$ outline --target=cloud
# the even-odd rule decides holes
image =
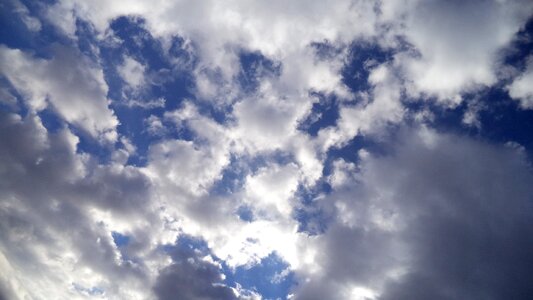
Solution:
[[[79,298],[82,291],[101,291],[110,297],[146,298],[145,292],[150,276],[144,264],[150,259],[135,264],[122,256],[113,241],[111,231],[115,230],[127,233],[144,241],[142,247],[132,248],[128,255],[139,257],[150,254],[153,240],[158,236],[151,236],[147,223],[151,219],[152,228],[157,228],[158,222],[151,210],[151,203],[145,202],[148,198],[148,181],[139,171],[117,165],[103,166],[95,165],[89,156],[76,153],[78,138],[65,127],[54,133],[48,132],[37,115],[31,114],[23,118],[16,114],[2,113],[0,117],[1,131],[4,141],[0,147],[0,174],[2,178],[0,198],[1,232],[0,252],[8,260],[2,262],[4,270],[12,270],[7,284],[8,294],[13,293],[15,298],[26,296],[37,299],[44,295],[53,295],[58,298]],[[120,277],[125,286],[115,283],[115,277]],[[131,218],[137,218],[136,222],[131,222]]]
[[[76,50],[67,47],[57,46],[53,49],[53,57],[49,59],[38,58],[17,49],[10,49],[4,46],[0,46],[0,63],[3,74],[23,97],[29,109],[36,112],[40,112],[48,107],[52,108],[56,113],[66,121],[79,127],[95,138],[105,141],[115,141],[117,137],[116,128],[118,121],[112,110],[108,106],[109,102],[107,96],[108,87],[104,79],[102,70]]]
[[[393,69],[388,63],[377,66],[370,70],[368,81],[370,85],[370,90],[366,93],[361,94],[356,98],[359,102],[355,105],[348,103],[340,107],[339,112],[339,117],[336,127],[327,127],[320,130],[318,134],[318,140],[324,152],[333,146],[341,146],[359,134],[365,135],[380,134],[388,125],[400,123],[403,120],[405,108],[401,101],[401,94],[403,89],[400,80]]]
[[[261,169],[257,173],[252,176],[247,176],[245,186],[246,201],[251,206],[259,217],[268,218],[272,215],[280,214],[286,218],[291,216],[292,211],[291,198],[297,188],[299,180],[299,176],[297,166],[293,164],[289,164],[281,167],[275,165],[271,165]]]
[[[392,155],[362,157],[359,166],[361,173],[344,168],[334,172],[351,172],[351,180],[336,186],[332,194],[320,200],[325,209],[334,209],[335,217],[326,232],[310,244],[316,254],[313,264],[300,270],[299,277],[304,283],[295,288],[295,299],[346,299],[356,287],[365,287],[376,295],[369,299],[449,299],[458,298],[481,299],[499,299],[503,297],[526,297],[532,293],[526,278],[533,261],[527,251],[531,246],[525,237],[531,235],[530,200],[533,191],[529,183],[533,177],[524,153],[513,148],[492,145],[465,137],[438,133],[428,129],[422,128],[402,133],[392,149]]]
[[[411,92],[416,94],[424,93],[430,96],[435,96],[440,100],[451,104],[458,103],[462,92],[471,91],[483,86],[490,86],[497,81],[496,74],[500,59],[502,48],[506,46],[525,23],[532,12],[533,6],[525,1],[471,1],[464,3],[457,1],[413,1],[397,2],[384,2],[384,14],[392,18],[391,22],[400,21],[403,26],[397,33],[403,35],[412,46],[417,55],[407,55],[401,53],[395,57],[404,70],[407,78],[411,83]]]
[[[39,19],[34,17],[30,15],[30,13],[28,9],[23,3],[18,0],[12,0],[10,4],[13,5],[13,11],[19,15],[22,21],[29,30],[34,32],[38,32],[42,29],[42,25]]]
[[[530,249],[532,177],[527,147],[497,145],[481,125],[492,111],[489,92],[476,94],[486,88],[505,91],[525,109],[530,107],[530,63],[522,74],[500,78],[499,67],[507,69],[504,50],[532,13],[533,6],[525,1],[327,1],[284,1],[254,2],[235,0],[222,4],[216,1],[94,1],[60,0],[34,11],[17,2],[19,20],[42,35],[35,39],[40,49],[0,45],[0,136],[0,269],[9,271],[10,277],[0,276],[0,298],[51,298],[168,299],[258,299],[259,294],[225,282],[223,275],[238,269],[244,272],[273,254],[281,259],[293,282],[291,299],[484,299],[517,298],[533,293],[526,282],[531,263]],[[444,108],[456,107],[460,115],[445,119],[460,129],[453,135],[437,122]],[[132,17],[140,34],[117,44],[118,34]],[[199,236],[209,253],[197,245],[182,247],[175,241],[188,236]]]
[[[516,78],[513,81],[508,87],[509,95],[514,99],[519,101],[521,107],[525,109],[533,108],[533,57],[530,56],[528,60],[527,66],[525,71]]]
[[[223,277],[220,266],[213,262],[208,256],[202,257],[201,253],[197,252],[193,249],[185,247],[180,247],[175,249],[171,252],[172,264],[164,268],[160,271],[154,286],[154,291],[158,299],[162,300],[179,299],[190,300],[227,299],[238,299],[236,294],[233,289],[223,284]]]
[[[118,67],[118,72],[122,78],[130,87],[135,88],[139,88],[144,82],[144,76],[145,68],[142,64],[130,57],[126,56],[124,58],[124,63]]]

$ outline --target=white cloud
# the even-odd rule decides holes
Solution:
[[[395,32],[406,37],[408,42],[414,46],[418,56],[400,54],[396,58],[405,71],[408,79],[411,83],[411,91],[414,95],[421,93],[437,97],[445,103],[454,104],[461,100],[457,96],[464,91],[472,91],[481,86],[489,86],[495,83],[500,51],[510,42],[523,25],[532,12],[533,6],[526,1],[470,1],[466,2],[426,1],[384,1],[384,10],[393,23],[400,19],[403,26]]]
[[[533,58],[531,55],[528,60],[527,66],[525,71],[516,78],[513,81],[508,87],[509,95],[514,99],[519,101],[521,107],[525,109],[533,108]]]
[[[166,141],[151,146],[149,158],[150,162],[147,172],[157,180],[163,182],[167,181],[168,183],[181,189],[187,193],[198,195],[206,193],[215,180],[219,179],[220,174],[222,170],[229,162],[229,158],[226,153],[221,153],[212,149],[202,149],[195,146],[193,142],[180,140]]]
[[[398,78],[394,73],[392,67],[387,64],[377,66],[371,70],[369,77],[369,82],[372,87],[370,91],[370,95],[365,93],[358,95],[357,99],[359,103],[356,105],[347,104],[340,107],[339,116],[336,127],[328,127],[320,130],[318,140],[323,150],[326,151],[329,147],[342,145],[350,140],[354,137],[360,134],[378,134],[384,130],[388,124],[396,124],[403,120],[404,112],[404,108],[401,102],[401,95],[402,87]]]
[[[10,263],[1,262],[7,269],[11,269],[9,280],[4,282],[2,294],[19,298],[25,295],[33,299],[42,299],[43,295],[47,297],[81,299],[84,292],[104,293],[104,297],[115,298],[146,299],[150,293],[152,271],[146,268],[149,264],[156,265],[160,262],[154,247],[158,238],[157,228],[161,224],[152,212],[153,203],[147,202],[149,181],[136,169],[119,165],[96,165],[88,154],[76,154],[78,138],[65,128],[50,134],[36,115],[30,114],[23,118],[15,114],[2,113],[0,117],[2,135],[5,139],[0,148],[0,175],[3,179],[1,183],[0,222],[1,232],[0,247],[1,257],[6,257]],[[133,262],[124,257],[114,243],[111,234],[116,229],[131,236],[133,241],[124,252],[138,262]],[[117,277],[121,277],[121,284],[116,284]]]
[[[30,15],[30,13],[28,9],[23,3],[18,0],[11,0],[12,4],[14,7],[14,12],[18,14],[19,14],[20,17],[22,21],[30,31],[37,32],[41,30],[42,26],[42,25],[39,19],[34,17]]]
[[[66,121],[80,127],[94,137],[106,141],[115,141],[117,137],[116,128],[118,121],[112,110],[108,106],[109,102],[107,96],[108,87],[104,80],[102,70],[71,48],[58,47],[54,49],[53,58],[48,60],[34,57],[20,50],[0,46],[0,65],[4,75],[24,98],[30,110],[38,112],[49,107],[55,111]]]
[[[145,67],[139,62],[129,56],[125,56],[124,61],[122,65],[118,66],[118,71],[122,78],[130,87],[134,89],[138,89],[145,83],[145,79],[144,75],[145,71]]]
[[[13,274],[12,279],[1,277],[0,292],[9,296],[72,298],[94,297],[136,299],[167,298],[179,289],[190,298],[244,298],[255,293],[222,285],[219,265],[210,257],[200,257],[199,252],[162,255],[162,245],[175,243],[177,236],[188,234],[202,238],[213,253],[231,268],[256,264],[274,252],[287,262],[300,283],[292,291],[294,299],[385,299],[396,293],[405,299],[438,298],[446,287],[462,292],[453,298],[484,298],[471,287],[454,281],[465,273],[484,284],[448,245],[454,245],[468,253],[475,253],[493,238],[498,242],[516,245],[522,225],[531,225],[517,207],[526,206],[531,178],[523,152],[423,129],[401,133],[390,155],[377,156],[359,149],[357,164],[340,158],[332,161],[330,177],[322,178],[331,147],[342,147],[359,134],[369,138],[387,136],[390,125],[399,126],[406,116],[405,97],[421,97],[445,106],[459,104],[462,93],[496,83],[501,48],[506,47],[532,11],[529,3],[501,1],[448,2],[438,1],[277,1],[271,2],[229,1],[88,1],[61,0],[46,9],[47,18],[75,42],[77,18],[87,21],[96,29],[100,42],[110,35],[108,23],[120,16],[138,16],[146,20],[145,29],[160,41],[165,53],[173,36],[181,36],[197,60],[190,75],[195,79],[194,99],[184,100],[180,108],[145,118],[145,131],[158,140],[149,145],[145,167],[126,166],[129,156],[141,151],[128,139],[117,135],[118,120],[107,101],[108,88],[101,67],[74,49],[56,45],[50,59],[0,46],[0,65],[3,74],[29,108],[27,116],[0,114],[4,143],[0,144],[0,197],[0,251],[0,266]],[[343,69],[349,58],[350,45],[361,42],[377,44],[393,52],[391,61],[364,63],[369,72],[368,90],[354,94],[343,83]],[[165,98],[143,101],[142,92],[153,80],[144,57],[124,55],[116,70],[126,84],[123,106],[165,109]],[[90,153],[78,154],[78,139],[64,124],[55,132],[48,132],[38,114],[50,107],[65,121],[102,140],[119,141],[105,164]],[[320,129],[315,137],[299,129],[318,99],[309,94],[315,92],[337,99],[339,116],[334,125]],[[238,56],[242,51],[260,53],[279,67],[279,73],[257,77],[257,91],[243,90],[238,75],[243,71]],[[332,193],[319,192],[307,209],[321,215],[308,217],[325,231],[313,237],[301,231],[294,210],[302,207],[298,192],[314,192],[321,179],[331,185]],[[531,107],[531,65],[508,86],[509,94],[525,108]],[[518,251],[495,247],[505,256],[481,256],[492,269],[491,261],[514,264],[513,255],[525,260],[529,257]],[[515,288],[510,281],[488,271],[487,278],[502,285],[486,287],[490,295]],[[463,122],[476,125],[477,105],[470,103]],[[128,245],[120,248],[113,242],[112,231],[131,237]],[[218,194],[217,185],[221,179],[234,180],[231,192]],[[324,42],[333,49],[329,55],[319,56],[312,42]],[[2,102],[16,107],[16,98],[9,88],[2,89]],[[430,255],[438,252],[460,271],[456,273]],[[205,106],[226,114],[225,122],[214,120]],[[252,220],[242,220],[238,212],[243,206],[252,210]],[[20,9],[30,29],[39,30],[25,9]],[[422,123],[431,118],[431,111],[423,111],[414,121]],[[419,278],[424,284],[421,294],[412,294]],[[408,50],[399,44],[402,39],[411,44]],[[517,218],[505,220],[502,211]],[[481,225],[497,229],[483,232]],[[169,59],[179,68],[182,61]],[[474,267],[484,267],[474,259]]]
[[[282,167],[271,165],[261,169],[255,175],[246,177],[245,195],[247,203],[251,206],[259,217],[263,217],[268,219],[273,215],[281,214],[285,218],[289,218],[292,211],[291,198],[296,190],[299,182],[299,173],[296,165],[290,164]]]

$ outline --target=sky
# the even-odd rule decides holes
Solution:
[[[283,300],[314,300],[533,299],[533,1],[523,0],[338,0],[334,1],[96,0],[0,0],[0,299]]]

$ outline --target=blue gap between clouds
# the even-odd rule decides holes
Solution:
[[[113,101],[111,106],[120,121],[118,128],[119,133],[129,138],[137,148],[137,154],[131,157],[128,163],[136,165],[145,165],[147,161],[147,153],[150,145],[160,140],[164,137],[180,138],[188,140],[192,139],[191,132],[169,130],[163,136],[151,135],[147,130],[146,119],[152,115],[162,119],[165,111],[176,109],[180,106],[184,98],[192,98],[190,90],[193,84],[190,70],[174,70],[159,41],[152,37],[150,33],[144,28],[144,22],[141,18],[127,17],[120,17],[111,22],[110,28],[121,41],[120,46],[104,45],[100,46],[105,76],[109,86],[109,96]],[[123,63],[124,56],[129,56],[138,61],[146,67],[145,72],[148,77],[155,78],[157,82],[145,86],[138,94],[132,95],[126,89],[126,84],[118,74],[117,67]],[[166,99],[165,107],[150,108],[130,107],[125,105],[126,100],[149,101],[160,98]],[[184,54],[175,51],[177,46],[172,46],[173,53]],[[124,93],[129,99],[122,99]]]
[[[388,145],[394,139],[398,129],[391,127],[391,133],[390,138],[375,139],[366,137],[361,135],[358,135],[341,147],[333,147],[328,150],[324,164],[322,178],[317,182],[316,186],[309,189],[299,185],[297,196],[301,204],[293,213],[294,218],[299,222],[298,232],[304,232],[310,235],[315,235],[323,233],[327,230],[329,223],[333,218],[320,208],[314,201],[315,198],[332,192],[332,188],[327,181],[328,176],[332,174],[334,161],[340,159],[357,164],[360,159],[358,155],[359,150],[364,149],[376,156],[381,156],[389,154]]]
[[[235,285],[235,283],[239,283],[243,288],[255,291],[262,295],[263,299],[287,299],[290,292],[291,288],[295,283],[294,273],[290,272],[282,275],[282,272],[286,270],[289,266],[277,254],[273,253],[262,259],[260,263],[251,267],[238,267],[233,271],[225,264],[223,264],[224,273],[226,277],[224,281],[229,285]]]
[[[473,138],[484,140],[499,144],[503,144],[509,142],[517,142],[525,148],[529,158],[533,157],[533,110],[523,110],[518,106],[518,102],[510,98],[506,90],[501,85],[486,89],[476,94],[472,94],[462,95],[465,99],[461,104],[454,108],[446,108],[427,102],[422,101],[414,103],[405,104],[412,112],[428,109],[434,113],[435,119],[430,123],[432,127],[439,131],[469,136]],[[478,113],[479,127],[466,125],[462,122],[464,114],[468,109],[468,102],[475,101],[483,107]]]
[[[524,147],[529,158],[533,158],[533,109],[525,110],[519,107],[519,101],[511,99],[505,87],[515,78],[509,78],[475,93],[469,93],[463,94],[464,101],[455,108],[446,108],[435,105],[433,101],[426,101],[422,100],[405,102],[405,106],[413,112],[420,111],[427,109],[434,113],[435,118],[431,125],[439,131],[450,132],[460,135],[465,135],[499,144],[503,144],[510,141],[518,143]],[[525,70],[528,58],[533,52],[533,41],[531,37],[533,30],[533,18],[531,18],[522,30],[518,32],[514,40],[508,48],[504,50],[503,63],[520,70],[519,74]],[[480,108],[478,115],[479,127],[466,125],[462,121],[469,104],[477,104]]]
[[[311,112],[308,117],[304,120],[298,125],[298,129],[302,131],[306,132],[313,137],[316,137],[319,131],[324,128],[337,125],[336,124],[339,115],[338,98],[334,95],[326,95],[323,93],[311,92],[309,97],[315,97],[318,101],[314,102],[312,108]]]
[[[130,241],[130,236],[124,235],[118,232],[113,231],[112,234],[113,240],[117,247],[123,247],[128,245]]]
[[[222,266],[221,272],[225,275],[224,284],[232,287],[236,287],[237,283],[243,288],[257,292],[266,300],[271,299],[286,299],[292,286],[296,284],[293,272],[286,272],[285,277],[280,274],[289,267],[277,254],[273,253],[262,259],[259,264],[249,267],[242,266],[238,267],[233,270],[228,267],[226,263],[213,255],[210,250],[206,242],[202,239],[197,237],[186,235],[181,235],[173,245],[165,245],[161,249],[174,259],[180,259],[183,257],[178,257],[173,254],[178,253],[188,253],[199,252],[201,256],[212,255]]]
[[[282,70],[282,66],[280,62],[276,62],[266,57],[259,52],[250,52],[243,49],[239,54],[239,60],[241,68],[237,78],[242,90],[246,93],[251,93],[256,92],[262,78],[267,77],[276,77],[280,76]]]
[[[210,196],[217,196],[226,197],[230,196],[235,192],[240,190],[245,183],[246,176],[254,174],[261,169],[273,164],[281,165],[285,165],[294,161],[294,158],[290,155],[282,151],[275,151],[266,155],[258,155],[251,157],[246,155],[238,157],[232,155],[229,165],[222,171],[222,178],[215,182],[209,191]],[[242,205],[234,212],[241,220],[249,222],[253,221],[255,218],[250,207]]]
[[[28,9],[30,16],[38,18],[42,26],[40,31],[36,32],[29,30],[21,19],[19,14],[13,11],[14,7],[13,2],[8,1],[4,1],[0,7],[0,43],[12,49],[20,49],[26,51],[31,51],[34,56],[41,58],[50,58],[50,53],[49,48],[54,44],[70,45],[72,42],[53,25],[49,23],[46,19],[42,17],[45,5],[41,2],[33,1],[21,1]]]
[[[384,155],[387,142],[384,138],[378,139],[358,135],[341,147],[334,147],[328,150],[324,164],[323,175],[315,187],[309,189],[302,186],[298,188],[297,195],[301,205],[293,213],[294,217],[299,223],[299,232],[304,232],[310,235],[320,234],[326,231],[331,218],[313,201],[317,196],[331,193],[331,187],[327,181],[327,177],[332,173],[333,162],[341,158],[348,162],[357,163],[359,160],[358,151],[363,148],[377,155]],[[372,67],[392,60],[393,54],[392,50],[385,50],[375,44],[359,41],[355,41],[350,45],[348,61],[343,67],[341,72],[343,83],[348,86],[352,93],[366,92],[372,88],[368,83],[368,77]],[[329,127],[335,126],[339,117],[339,100],[335,96],[311,91],[310,96],[317,97],[318,101],[313,104],[312,111],[306,120],[300,124],[299,129],[315,137],[320,130]],[[330,59],[340,54],[342,49],[337,48],[327,41],[314,43],[310,46],[315,50],[316,58],[324,60]],[[393,135],[396,130],[392,130]]]
[[[355,41],[350,46],[348,60],[341,70],[342,82],[355,94],[368,91],[372,88],[368,83],[368,77],[372,67],[386,62],[392,60],[394,52],[391,50],[383,49],[378,45],[363,41]],[[306,120],[302,121],[299,128],[312,136],[316,136],[321,129],[335,125],[339,117],[339,99],[334,95],[326,95],[322,93],[315,92],[311,92],[310,96],[315,97],[319,100],[313,104],[312,111]],[[327,60],[339,54],[342,49],[337,48],[327,41],[311,43],[311,47],[315,50],[315,54],[318,59]]]

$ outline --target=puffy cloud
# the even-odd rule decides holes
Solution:
[[[65,46],[53,46],[49,57],[0,46],[1,106],[16,113],[0,113],[0,221],[0,268],[14,275],[0,278],[0,294],[14,298],[49,296],[57,298],[198,299],[248,299],[259,295],[224,283],[219,261],[232,270],[257,264],[273,253],[284,260],[298,282],[292,289],[294,299],[388,299],[457,298],[492,299],[530,295],[525,275],[532,262],[525,250],[532,245],[522,237],[531,235],[530,182],[532,178],[525,155],[516,149],[425,129],[406,129],[402,122],[426,123],[433,118],[432,105],[455,106],[462,101],[461,94],[497,84],[501,53],[532,12],[529,2],[485,1],[334,1],[259,2],[237,1],[123,1],[119,2],[62,0],[42,9],[47,20],[32,23],[29,11],[19,7],[20,18],[36,30],[48,30],[52,22],[66,34]],[[158,57],[126,50],[115,57],[121,60],[102,69],[97,62],[109,53],[94,50],[90,61],[81,50],[89,39],[95,49],[113,39],[109,24],[121,16],[142,18],[143,32],[155,36]],[[346,78],[352,62],[351,50],[360,43],[371,44],[387,53],[385,58],[361,60],[361,79]],[[507,86],[510,95],[528,109],[530,65]],[[182,235],[201,236],[211,255],[193,249],[169,248]],[[382,141],[386,155],[351,145],[357,135]],[[108,101],[108,93],[122,98],[113,105],[126,128],[139,116],[139,130],[126,137]],[[465,105],[463,123],[479,126],[477,99]],[[171,78],[185,64],[194,86],[170,86]],[[326,112],[316,111],[317,93],[331,100],[331,116],[312,118]],[[119,143],[94,146],[73,134],[79,128],[95,138]],[[433,102],[411,120],[409,112],[414,97]],[[185,63],[170,53],[177,37],[190,59]],[[48,109],[60,118],[57,130],[46,125]],[[321,229],[312,235],[298,231],[306,221]],[[189,99],[179,99],[173,94],[178,88],[193,89]],[[127,165],[137,155],[148,158],[143,166]],[[317,135],[305,132],[306,121],[317,126]],[[159,58],[174,64],[158,69]],[[299,208],[310,215],[299,216]]]
[[[53,51],[53,56],[50,60],[38,58],[17,49],[10,49],[4,46],[0,46],[0,64],[3,74],[24,98],[29,109],[38,112],[50,107],[68,122],[80,127],[93,137],[106,141],[115,141],[117,137],[116,128],[118,121],[112,110],[108,106],[109,102],[107,96],[108,87],[104,79],[102,70],[76,50],[61,46],[56,46]]]
[[[87,154],[76,154],[78,138],[65,128],[50,134],[36,115],[31,114],[23,118],[13,113],[2,113],[0,117],[1,133],[4,138],[0,151],[1,198],[0,209],[2,233],[0,247],[3,269],[10,270],[10,279],[4,282],[4,288],[15,298],[27,296],[38,300],[45,295],[57,298],[81,298],[83,293],[138,299],[146,298],[145,290],[150,281],[150,275],[145,266],[149,258],[138,264],[123,257],[111,237],[111,231],[118,230],[131,234],[134,239],[143,238],[145,243],[129,254],[133,257],[141,257],[150,254],[152,245],[146,227],[150,219],[153,226],[157,226],[157,220],[150,212],[151,203],[146,202],[149,183],[139,171],[117,165],[111,166],[97,166]],[[128,287],[121,287],[114,280],[118,275]],[[130,222],[132,217],[138,218],[136,222]]]
[[[220,176],[222,170],[229,162],[229,158],[227,154],[209,149],[201,149],[195,146],[193,142],[180,140],[171,140],[152,145],[150,152],[150,164],[147,170],[151,176],[154,176],[159,182],[163,182],[167,181],[170,185],[177,187],[188,193],[199,195],[208,191],[210,187]]]
[[[297,167],[293,163],[282,167],[276,166],[268,166],[260,170],[255,175],[246,177],[245,190],[246,200],[254,209],[257,215],[268,218],[272,215],[280,214],[285,217],[290,217],[292,211],[291,198],[294,194],[298,186],[299,176]]]
[[[118,71],[122,78],[130,87],[134,89],[138,89],[145,81],[144,77],[145,67],[140,63],[134,59],[128,56],[124,56],[124,63],[118,67]]]
[[[530,56],[528,60],[527,67],[525,71],[516,78],[513,81],[508,87],[509,95],[514,99],[519,101],[521,107],[525,109],[533,108],[533,57]]]
[[[104,32],[112,19],[124,15],[139,15],[147,20],[147,26],[156,36],[163,37],[178,34],[193,41],[198,47],[200,62],[196,73],[199,95],[212,98],[220,92],[218,84],[227,85],[239,71],[237,53],[240,48],[259,52],[283,64],[282,83],[292,91],[304,92],[309,89],[335,92],[349,97],[340,81],[335,63],[312,63],[308,48],[311,43],[327,41],[336,46],[342,46],[358,39],[374,40],[387,47],[402,49],[398,37],[413,46],[407,51],[398,51],[394,58],[403,71],[409,85],[408,91],[414,96],[422,95],[435,96],[446,104],[458,104],[462,92],[493,84],[497,81],[496,70],[499,65],[500,51],[508,44],[530,15],[533,9],[532,5],[526,1],[471,1],[467,3],[438,1],[427,2],[415,0],[374,2],[370,1],[347,1],[328,3],[318,1],[287,4],[283,2],[253,3],[233,1],[222,6],[215,2],[199,1],[192,5],[182,2],[171,2],[159,1],[152,5],[133,0],[119,4],[81,3],[77,1],[59,1],[48,10],[51,15],[60,17],[51,20],[72,36],[75,17],[91,21],[100,32]],[[213,81],[205,70],[212,70],[222,77]],[[229,84],[224,93],[233,90]],[[225,96],[235,97],[234,92]],[[200,17],[204,22],[196,22]]]
[[[8,4],[12,5],[13,12],[17,13],[20,17],[22,21],[25,25],[30,31],[37,32],[41,30],[42,26],[42,25],[39,19],[31,15],[28,9],[23,3],[18,0],[13,0]]]
[[[502,48],[506,46],[525,23],[533,11],[533,6],[526,1],[470,1],[466,3],[458,1],[385,1],[382,9],[386,19],[390,18],[393,23],[399,21],[403,25],[396,33],[405,36],[407,42],[411,43],[417,55],[409,55],[401,54],[396,57],[405,70],[407,78],[411,83],[411,92],[416,94],[421,93],[437,97],[446,103],[457,104],[463,91],[470,91],[482,86],[490,86],[497,81],[496,75]]]
[[[197,252],[190,248],[181,247],[171,251],[172,263],[161,270],[157,278],[154,288],[155,293],[158,299],[162,300],[173,299],[196,300],[221,299],[238,299],[236,293],[233,289],[227,286],[222,283],[223,277],[220,266],[209,259],[209,256],[203,257]]]
[[[443,134],[423,128],[402,134],[391,155],[376,157],[371,155],[363,156],[358,166],[362,172],[351,172],[351,180],[343,180],[344,184],[337,184],[332,194],[320,200],[325,207],[333,208],[336,217],[324,234],[318,237],[310,244],[316,253],[314,263],[300,270],[299,276],[304,283],[295,289],[295,299],[346,299],[359,287],[374,295],[363,299],[449,299],[465,297],[475,299],[499,299],[503,297],[528,297],[533,292],[527,282],[527,274],[533,262],[527,251],[531,246],[525,237],[531,235],[530,200],[533,191],[529,183],[533,176],[524,153],[513,148],[493,145],[463,137]],[[345,174],[352,169],[340,166],[337,171]],[[334,175],[338,178],[346,175]]]
[[[336,127],[328,127],[319,131],[319,136],[318,141],[325,152],[329,147],[343,145],[354,137],[360,134],[378,134],[383,131],[386,126],[390,124],[396,124],[403,120],[404,111],[404,107],[401,101],[402,86],[392,66],[387,64],[383,64],[373,68],[370,72],[368,80],[371,86],[370,94],[365,93],[358,95],[358,101],[357,105],[349,104],[340,107],[339,116]]]

